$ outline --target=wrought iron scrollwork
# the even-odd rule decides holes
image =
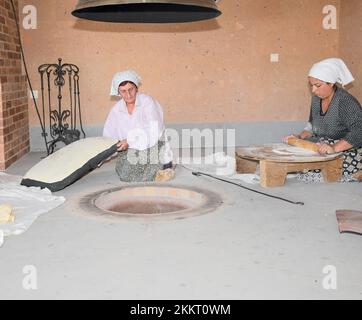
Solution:
[[[38,70],[40,74],[41,82],[42,113],[41,118],[42,135],[44,138],[48,155],[53,153],[58,142],[62,142],[66,145],[80,139],[82,134],[85,139],[85,133],[83,129],[80,104],[79,77],[79,68],[73,64],[62,64],[62,59],[58,58],[58,64],[44,64],[39,66]],[[58,102],[53,105],[54,98],[52,88],[54,85],[56,89],[56,100]],[[49,119],[49,134],[46,130],[46,119]],[[52,138],[48,142],[48,135]],[[63,93],[68,88],[69,92]]]

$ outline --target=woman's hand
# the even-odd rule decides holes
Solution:
[[[320,147],[319,148],[318,152],[322,155],[328,154],[332,154],[336,153],[334,148],[333,145],[330,145],[326,143],[318,143],[316,144]]]
[[[288,139],[291,138],[295,138],[300,139],[300,137],[298,135],[292,134],[284,137],[283,136],[283,141],[284,143],[288,143]]]
[[[117,150],[118,152],[122,151],[127,150],[129,146],[126,139],[123,140],[118,142],[117,146]]]
[[[287,143],[288,139],[291,138],[301,139],[305,139],[312,136],[313,134],[310,132],[305,130],[303,131],[299,134],[293,134],[283,137],[283,142],[286,143]]]

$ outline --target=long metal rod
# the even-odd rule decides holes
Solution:
[[[216,177],[215,176],[200,172],[194,172],[193,170],[192,174],[198,177],[202,176],[207,176],[211,178],[225,182],[231,184],[235,185],[247,190],[263,195],[269,197],[277,199],[283,201],[293,204],[300,205],[304,205],[304,202],[297,202],[293,201],[280,197],[272,195],[262,192],[246,187],[238,183]]]

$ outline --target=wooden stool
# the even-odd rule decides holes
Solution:
[[[243,147],[236,149],[236,161],[238,173],[255,173],[259,164],[260,168],[260,182],[262,187],[274,187],[284,185],[287,174],[293,172],[299,172],[307,170],[311,170],[320,169],[326,182],[335,182],[340,180],[342,173],[342,167],[343,159],[341,154],[337,154],[322,156],[313,152],[299,148],[289,146],[285,144],[269,144],[262,145]]]

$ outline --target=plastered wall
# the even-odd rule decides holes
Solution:
[[[84,125],[102,125],[111,106],[116,102],[109,97],[111,79],[115,72],[127,68],[133,68],[143,76],[143,84],[141,90],[157,98],[164,107],[166,124],[189,123],[218,123],[272,121],[304,121],[309,114],[310,94],[306,79],[308,71],[313,62],[339,54],[339,42],[348,42],[338,30],[325,30],[322,25],[324,15],[322,11],[325,5],[335,5],[343,20],[355,11],[353,6],[358,3],[359,13],[361,5],[359,0],[342,0],[353,5],[340,13],[340,0],[223,0],[218,4],[223,13],[217,20],[173,25],[110,24],[75,19],[71,14],[77,0],[20,0],[20,9],[29,3],[37,8],[37,30],[21,30],[24,48],[34,88],[40,89],[37,67],[41,64],[55,62],[60,57],[66,62],[77,64],[81,70],[81,94]],[[31,101],[29,101],[30,126],[39,125]],[[354,50],[349,41],[351,48],[342,52],[348,59],[355,60]],[[271,63],[270,56],[273,52],[279,54],[279,62]],[[343,25],[346,35],[353,21]]]
[[[340,56],[344,58],[348,63],[348,65],[356,80],[349,88],[349,92],[353,94],[362,104],[362,65],[361,61],[362,57],[362,0],[342,0],[340,16],[340,29],[339,52]]]

